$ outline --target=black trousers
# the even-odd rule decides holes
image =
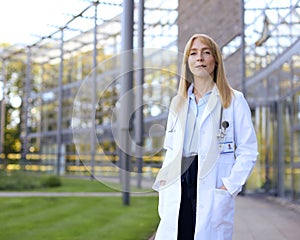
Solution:
[[[196,219],[196,210],[197,188],[197,176],[198,166],[197,155],[192,159],[187,159],[189,160],[183,158],[182,163],[182,169],[184,169],[181,178],[181,200],[179,213],[178,224],[178,233],[177,240],[194,240],[195,227]]]

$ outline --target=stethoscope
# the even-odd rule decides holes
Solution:
[[[229,126],[229,122],[227,121],[222,121],[223,119],[222,120],[223,116],[223,106],[221,106],[220,118],[219,123],[219,129],[217,134],[217,138],[220,139],[224,139],[226,135],[226,130]]]
[[[223,106],[221,106],[220,116],[219,125],[219,129],[217,134],[217,138],[220,139],[224,139],[226,135],[226,130],[229,126],[229,122],[227,121],[222,121],[223,119]],[[178,116],[176,116],[176,118],[169,131],[168,129],[168,132],[173,133],[171,132],[175,132],[175,128],[178,118]]]
[[[178,115],[177,115],[175,120],[170,129],[168,132],[173,133],[171,132],[175,132],[175,127],[178,119]]]

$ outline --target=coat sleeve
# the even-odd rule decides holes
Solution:
[[[165,131],[165,137],[163,147],[166,150],[163,163],[162,165],[162,169],[166,164],[166,159],[171,159],[173,149],[174,137],[176,121],[176,114],[175,114],[173,109],[174,103],[174,98],[173,98],[170,105],[168,114],[167,125]]]
[[[165,133],[164,146],[163,144],[164,149],[172,151],[173,149],[173,141],[175,129],[175,126],[178,118],[178,114],[177,114],[175,109],[178,101],[179,101],[179,97],[176,95],[172,100],[170,104],[168,115],[167,124]]]
[[[168,150],[172,150],[173,142],[173,138],[174,124],[174,120],[173,113],[170,111],[169,111],[167,123],[165,134],[164,144],[163,145],[164,149]]]
[[[166,151],[165,152],[164,160],[163,160],[161,168],[157,175],[153,185],[152,187],[154,190],[159,192],[162,183],[160,182],[162,181],[166,181],[167,175],[167,173],[161,170],[166,166],[166,159],[170,159],[172,154],[173,144],[173,127],[174,127],[172,110],[170,110],[172,105],[173,100],[172,100],[170,105],[168,115],[166,127],[165,132],[165,136],[164,140],[163,147]],[[160,206],[162,205],[160,204],[159,204]],[[161,209],[161,207],[158,208]]]
[[[239,92],[235,92],[235,96],[233,102],[233,113],[234,133],[234,137],[236,148],[235,154],[236,158],[233,167],[229,176],[222,179],[224,185],[232,196],[236,196],[240,192],[242,188],[249,176],[255,164],[257,157],[258,153],[257,148],[257,140],[251,117],[251,112],[247,102],[243,95]]]

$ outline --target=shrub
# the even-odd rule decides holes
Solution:
[[[55,175],[51,176],[48,176],[43,178],[41,182],[41,186],[44,187],[58,187],[62,185],[61,179],[57,176],[53,176]]]
[[[21,171],[16,171],[8,174],[4,171],[0,171],[0,190],[18,191],[23,190],[30,190],[40,188],[57,187],[62,185],[62,183],[59,177],[55,176],[44,176],[42,177],[31,174]]]

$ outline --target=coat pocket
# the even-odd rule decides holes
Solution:
[[[220,189],[214,189],[213,196],[212,214],[211,223],[214,228],[217,228],[224,224],[227,225],[233,225],[234,215],[234,199],[230,194],[228,191]]]

